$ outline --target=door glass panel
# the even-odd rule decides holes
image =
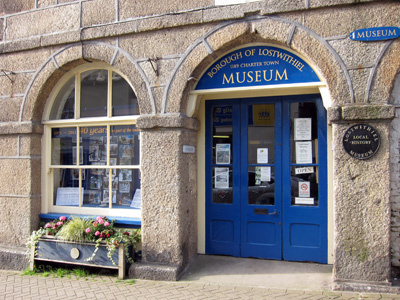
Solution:
[[[317,150],[318,132],[317,127],[318,125],[316,103],[312,102],[302,102],[298,103],[291,103],[290,107],[291,115],[291,163],[296,164],[306,164],[317,163]]]
[[[274,104],[259,104],[255,105],[249,105],[248,108],[248,164],[269,163],[274,163],[275,159],[275,155],[274,151],[275,147],[274,142],[275,142],[274,115]]]
[[[232,167],[213,167],[213,180],[212,187],[213,185],[212,199],[213,203],[220,203],[233,204],[233,195],[232,184],[233,180],[232,175]]]
[[[318,206],[319,202],[318,195],[318,167],[314,166],[297,166],[291,168],[291,205],[297,205]]]
[[[253,166],[248,168],[248,204],[261,205],[275,205],[275,189],[274,168],[269,166]]]
[[[232,145],[233,141],[232,130],[232,106],[217,106],[213,108],[213,139],[212,137],[213,144],[213,164],[232,164],[232,150],[233,152]]]

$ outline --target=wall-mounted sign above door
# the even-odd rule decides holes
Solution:
[[[380,137],[378,131],[371,126],[366,124],[356,124],[347,129],[343,137],[343,145],[346,152],[351,156],[358,159],[365,159],[369,158],[375,154],[378,150],[380,145]]]
[[[283,84],[314,83],[322,82],[315,72],[302,58],[291,52],[281,48],[269,46],[250,46],[252,47],[241,48],[229,53],[216,61],[208,68],[199,81],[195,90],[220,89],[256,86],[278,85]]]
[[[354,31],[350,33],[349,38],[356,41],[376,41],[392,39],[396,38],[400,36],[400,28],[396,27],[372,27],[374,28],[369,28],[361,29]]]

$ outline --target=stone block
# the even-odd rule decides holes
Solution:
[[[162,59],[156,59],[158,58],[139,62],[139,65],[144,72],[151,86],[157,87],[161,85],[165,85],[169,80],[176,65],[179,59],[180,58]]]
[[[16,95],[20,96],[26,92],[27,87],[29,83],[32,78],[33,74],[33,73],[28,72],[30,73],[17,73],[9,74],[8,72],[8,77],[4,76],[0,76],[0,86],[2,87],[0,91],[0,95],[3,96],[7,96],[11,98],[13,98],[15,94]]]
[[[31,37],[23,39],[12,41],[5,41],[2,46],[2,53],[8,53],[26,50],[32,49],[40,47],[40,40],[41,40],[40,36],[33,36],[35,37]]]
[[[41,124],[30,122],[9,122],[7,123],[0,123],[0,134],[5,135],[21,134],[25,134],[34,133],[43,134],[43,125]]]
[[[0,107],[2,107],[2,112],[0,115],[0,122],[14,122],[19,120],[19,116],[21,107],[22,99],[21,97],[13,97],[15,98],[4,99],[0,99]]]
[[[250,32],[250,26],[248,23],[244,22],[240,22],[238,23],[231,24],[229,25],[224,27],[217,31],[206,39],[207,42],[211,48],[214,51],[220,48],[224,45],[231,42],[236,39]]]
[[[122,22],[124,23],[113,24],[84,28],[81,31],[81,36],[82,40],[89,40],[99,38],[114,36],[133,33],[133,32],[137,32],[137,20],[131,20],[133,21]]]
[[[53,0],[37,0],[37,7],[40,8],[44,8],[49,6],[53,6],[55,5],[55,1]]]
[[[14,72],[19,71],[36,71],[51,54],[52,49],[46,48],[42,48],[44,49],[39,49],[20,52],[14,53],[7,53],[1,55],[1,68],[5,70]]]
[[[165,89],[165,87],[154,87],[153,86],[152,91],[154,98],[156,110],[156,114],[157,114],[161,113],[162,109],[162,101]]]
[[[380,62],[376,71],[373,82],[370,92],[370,96],[369,101],[372,102],[384,103],[388,103],[392,97],[391,96],[392,89],[400,66],[400,57],[398,54],[400,50],[400,43],[398,39],[393,41]]]
[[[41,46],[43,47],[47,46],[65,44],[70,43],[79,42],[81,38],[80,31],[78,30],[75,30],[66,32],[59,33],[49,34],[41,36]]]
[[[38,190],[35,185],[35,191],[33,191],[32,186],[32,182],[38,178],[40,183],[40,163],[38,164],[34,162],[29,159],[7,159],[7,163],[3,162],[0,166],[0,195],[12,195],[27,196],[35,193],[33,192],[40,193],[40,187]],[[39,177],[33,178],[32,176],[34,175]],[[38,170],[34,170],[35,166]],[[36,160],[40,162],[37,158]]]
[[[259,21],[254,21],[256,31],[262,38],[268,40],[272,40],[276,42],[285,44],[292,29],[292,25],[288,23],[282,22],[275,19],[268,19],[270,18]]]
[[[82,2],[82,27],[88,27],[94,25],[110,23],[114,21],[117,21],[116,16],[116,6],[115,1],[103,0],[94,1]]]
[[[342,118],[345,120],[367,120],[388,119],[393,119],[395,115],[395,107],[391,105],[354,105],[350,106],[342,106]]]
[[[85,43],[83,46],[83,50],[82,54],[85,59],[92,60],[99,60],[108,63],[110,63],[115,53],[116,49],[112,47],[107,47],[107,45],[102,44],[98,42],[94,42],[92,43]]]
[[[24,156],[41,156],[42,151],[41,150],[41,135],[21,135],[19,138],[19,151],[20,151],[19,155]]]
[[[20,12],[30,10],[35,8],[35,1],[33,0],[24,1],[6,0],[2,0],[2,2],[0,6],[0,15],[5,14],[11,14]]]
[[[138,20],[138,26],[137,30],[140,32],[143,31],[158,30],[164,28],[168,28],[182,26],[184,25],[197,24],[202,22],[202,11],[191,11],[186,13],[168,15],[158,16],[141,19]]]
[[[1,135],[0,138],[0,157],[14,157],[18,155],[18,137],[15,135],[11,136],[7,135]]]
[[[24,247],[28,238],[33,230],[36,230],[39,224],[40,202],[40,197],[6,197],[2,196],[0,199],[0,207],[2,208],[0,211],[0,225],[3,229],[0,235],[2,241],[7,241],[7,245],[13,247]]]
[[[79,7],[79,3],[73,3],[75,4],[61,6],[57,6],[42,10],[38,10],[23,14],[14,15],[7,18],[7,40],[21,39],[33,36],[41,35],[50,33],[71,31],[75,29],[78,30],[80,26]],[[26,25],[30,23],[30,27]]]
[[[332,40],[328,42],[335,50],[348,68],[354,68],[356,67],[360,69],[372,66],[376,63],[377,59],[381,52],[384,46],[385,42],[367,43],[353,41],[348,38],[344,39]]]
[[[24,247],[11,247],[8,245],[1,245],[0,243],[0,261],[2,262],[0,265],[0,269],[7,270],[15,270],[22,271],[26,269],[28,265],[27,249]]]
[[[127,36],[120,37],[120,47],[131,54],[135,58],[152,58],[179,57],[199,38],[206,34],[206,32],[212,28],[211,24],[195,27],[190,28],[186,27],[176,28],[173,30],[168,30],[166,29],[152,32],[148,32]]]
[[[362,104],[366,103],[366,98],[367,86],[371,70],[370,68],[362,68],[354,70],[349,70],[348,72],[353,86],[354,96],[354,102],[358,104]]]
[[[178,0],[172,0],[167,2],[162,0],[157,0],[149,1],[145,6],[141,0],[120,0],[119,3],[120,20],[122,20],[144,16],[158,15],[162,14],[173,13],[199,8],[201,8],[213,6],[214,2],[213,0],[188,0],[184,1]]]

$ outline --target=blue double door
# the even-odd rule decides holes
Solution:
[[[253,257],[267,259],[327,263],[327,192],[326,113],[319,95],[292,96],[206,101],[206,253],[242,257]]]

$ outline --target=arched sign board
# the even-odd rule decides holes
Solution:
[[[367,159],[374,155],[378,151],[380,144],[380,138],[379,134],[377,130],[371,126],[366,124],[356,124],[347,129],[343,137],[343,145],[346,152],[351,156],[358,159]]]
[[[233,51],[219,59],[210,66],[199,81],[195,90],[219,89],[258,86],[263,86],[285,84],[314,83],[320,83],[321,81],[315,72],[303,59],[289,51],[280,48],[269,46],[251,46]]]

